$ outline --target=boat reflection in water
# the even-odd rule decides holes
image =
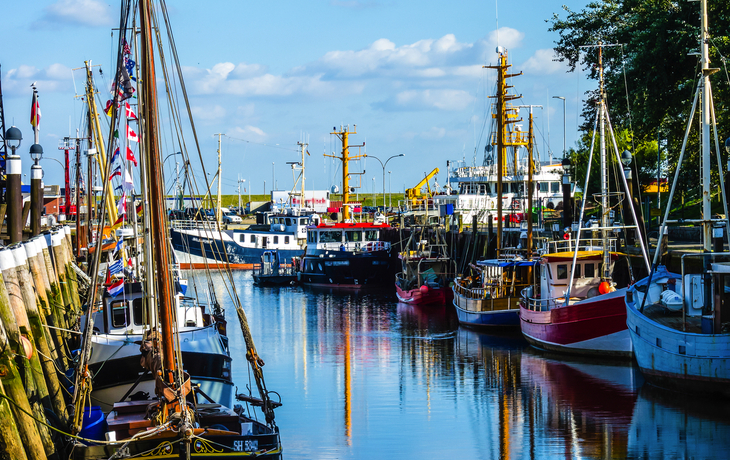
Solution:
[[[266,362],[267,384],[281,389],[283,406],[276,410],[281,433],[286,433],[286,460],[320,458],[361,459],[384,458],[413,459],[435,458],[500,459],[682,457],[681,450],[702,452],[701,457],[730,458],[725,449],[730,436],[727,431],[729,416],[720,417],[676,409],[644,394],[642,381],[634,366],[592,360],[564,359],[532,349],[520,335],[497,335],[460,327],[453,308],[433,306],[422,307],[398,303],[390,290],[347,291],[296,287],[254,288],[251,273],[238,272],[233,275],[260,347],[276,351]],[[230,334],[234,382],[247,379],[243,367],[234,364],[245,359],[239,334]],[[688,420],[685,435],[680,431],[685,416]],[[652,439],[664,444],[652,448]],[[229,316],[229,324],[235,324],[235,316]],[[665,439],[672,432],[673,441]]]
[[[633,458],[652,459],[681,458],[730,458],[730,401],[705,398],[663,390],[646,384],[641,389],[630,428],[628,456]]]

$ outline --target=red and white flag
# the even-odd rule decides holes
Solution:
[[[39,129],[40,122],[41,118],[41,112],[39,104],[37,92],[34,87],[32,102],[31,112],[30,123],[35,129]]]
[[[132,108],[128,102],[125,102],[126,115],[127,119],[132,120],[137,120],[137,117]]]
[[[132,130],[130,126],[127,126],[127,137],[129,141],[139,142],[139,138],[137,134]]]
[[[136,159],[134,153],[129,146],[127,146],[127,150],[126,159],[133,162],[133,163],[136,167],[138,164]]]

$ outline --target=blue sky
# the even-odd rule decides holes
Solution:
[[[476,148],[480,163],[484,144],[480,136],[497,72],[480,66],[497,63],[496,44],[506,47],[514,70],[525,74],[511,80],[523,98],[519,103],[544,105],[534,113],[541,157],[547,158],[548,116],[551,149],[559,157],[563,141],[563,103],[551,96],[566,96],[567,146],[575,142],[580,98],[595,85],[581,74],[567,73],[563,65],[553,60],[552,47],[558,35],[548,33],[546,20],[554,13],[565,15],[560,5],[581,9],[586,0],[526,2],[402,0],[217,1],[195,2],[179,0],[168,5],[207,170],[215,169],[217,133],[223,133],[223,192],[234,193],[239,176],[252,184],[254,194],[270,189],[274,174],[279,189],[291,188],[292,174],[286,161],[297,161],[296,142],[308,139],[311,156],[307,158],[307,188],[325,189],[340,181],[339,169],[322,154],[339,148],[330,132],[333,126],[356,124],[358,133],[350,139],[353,144],[366,142],[366,152],[382,159],[405,153],[388,164],[393,193],[413,185],[434,167],[440,167],[439,184],[446,182],[446,160],[473,160]],[[40,141],[47,157],[63,160],[57,144],[65,135],[74,135],[84,110],[76,95],[83,90],[83,72],[72,70],[83,66],[86,59],[102,66],[105,76],[96,82],[102,92],[108,90],[116,41],[110,31],[118,25],[119,4],[93,0],[39,0],[31,2],[4,2],[0,10],[6,20],[0,34],[5,45],[0,53],[6,127],[16,124],[25,135],[21,151],[24,172],[29,173],[31,82],[37,82],[42,112]],[[365,171],[360,192],[382,191],[382,168],[371,158],[352,168]],[[43,160],[46,184],[63,183],[62,167],[56,162]],[[173,171],[169,160],[166,172]]]

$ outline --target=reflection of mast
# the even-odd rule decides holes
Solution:
[[[350,359],[350,329],[349,310],[346,310],[344,318],[345,322],[344,347],[344,363],[345,385],[344,399],[345,405],[344,409],[345,421],[345,433],[348,446],[351,446],[352,439],[351,424],[351,382]]]

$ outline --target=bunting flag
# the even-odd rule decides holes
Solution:
[[[114,191],[117,192],[122,192],[123,190],[123,184],[121,184],[119,185],[115,187],[114,186]]]
[[[120,152],[120,148],[118,147],[117,147],[114,152],[111,159],[111,163],[114,163],[115,160],[118,156]]]
[[[136,77],[134,75],[134,68],[136,64],[133,60],[126,56],[125,56],[124,60],[124,64],[128,74],[129,74],[130,78],[132,81],[136,81]]]
[[[120,259],[109,265],[108,264],[108,269],[111,275],[115,275],[123,272],[124,265],[123,267],[124,260]]]
[[[110,285],[107,289],[108,294],[112,297],[116,297],[119,293],[123,291],[124,287],[124,278],[121,278],[121,279],[117,281]]]
[[[119,164],[115,169],[110,176],[108,180],[111,181],[114,177],[119,176],[121,177],[121,167]]]
[[[117,243],[113,251],[113,255],[116,255],[119,250],[123,247],[123,242],[124,242],[123,238],[120,238]]]
[[[111,275],[107,266],[107,272],[106,276],[105,285],[110,285],[111,283]]]
[[[132,108],[128,102],[125,102],[125,106],[126,114],[128,120],[137,120],[137,117]]]
[[[126,193],[123,193],[118,203],[117,204],[118,211],[118,215],[126,215]]]
[[[123,101],[130,98],[134,95],[135,91],[134,87],[133,87],[126,67],[123,64],[119,70],[119,80],[116,85],[117,93],[117,101]]]
[[[129,171],[125,170],[125,176],[122,184],[122,188],[125,192],[130,191],[132,191],[134,187],[133,183],[133,179]]]
[[[137,134],[133,131],[129,125],[127,127],[127,137],[129,141],[139,142],[139,138]]]
[[[110,117],[112,116],[113,106],[112,100],[108,100],[105,107],[104,112]]]
[[[37,91],[34,86],[32,101],[30,123],[35,129],[39,130],[39,128],[41,117],[41,112],[39,104]]]
[[[131,49],[128,42],[127,43],[126,37],[123,42],[123,54],[126,55],[130,55],[131,53]]]
[[[137,161],[133,152],[129,146],[127,146],[127,150],[126,159],[130,161],[134,164],[135,168],[138,164]]]

